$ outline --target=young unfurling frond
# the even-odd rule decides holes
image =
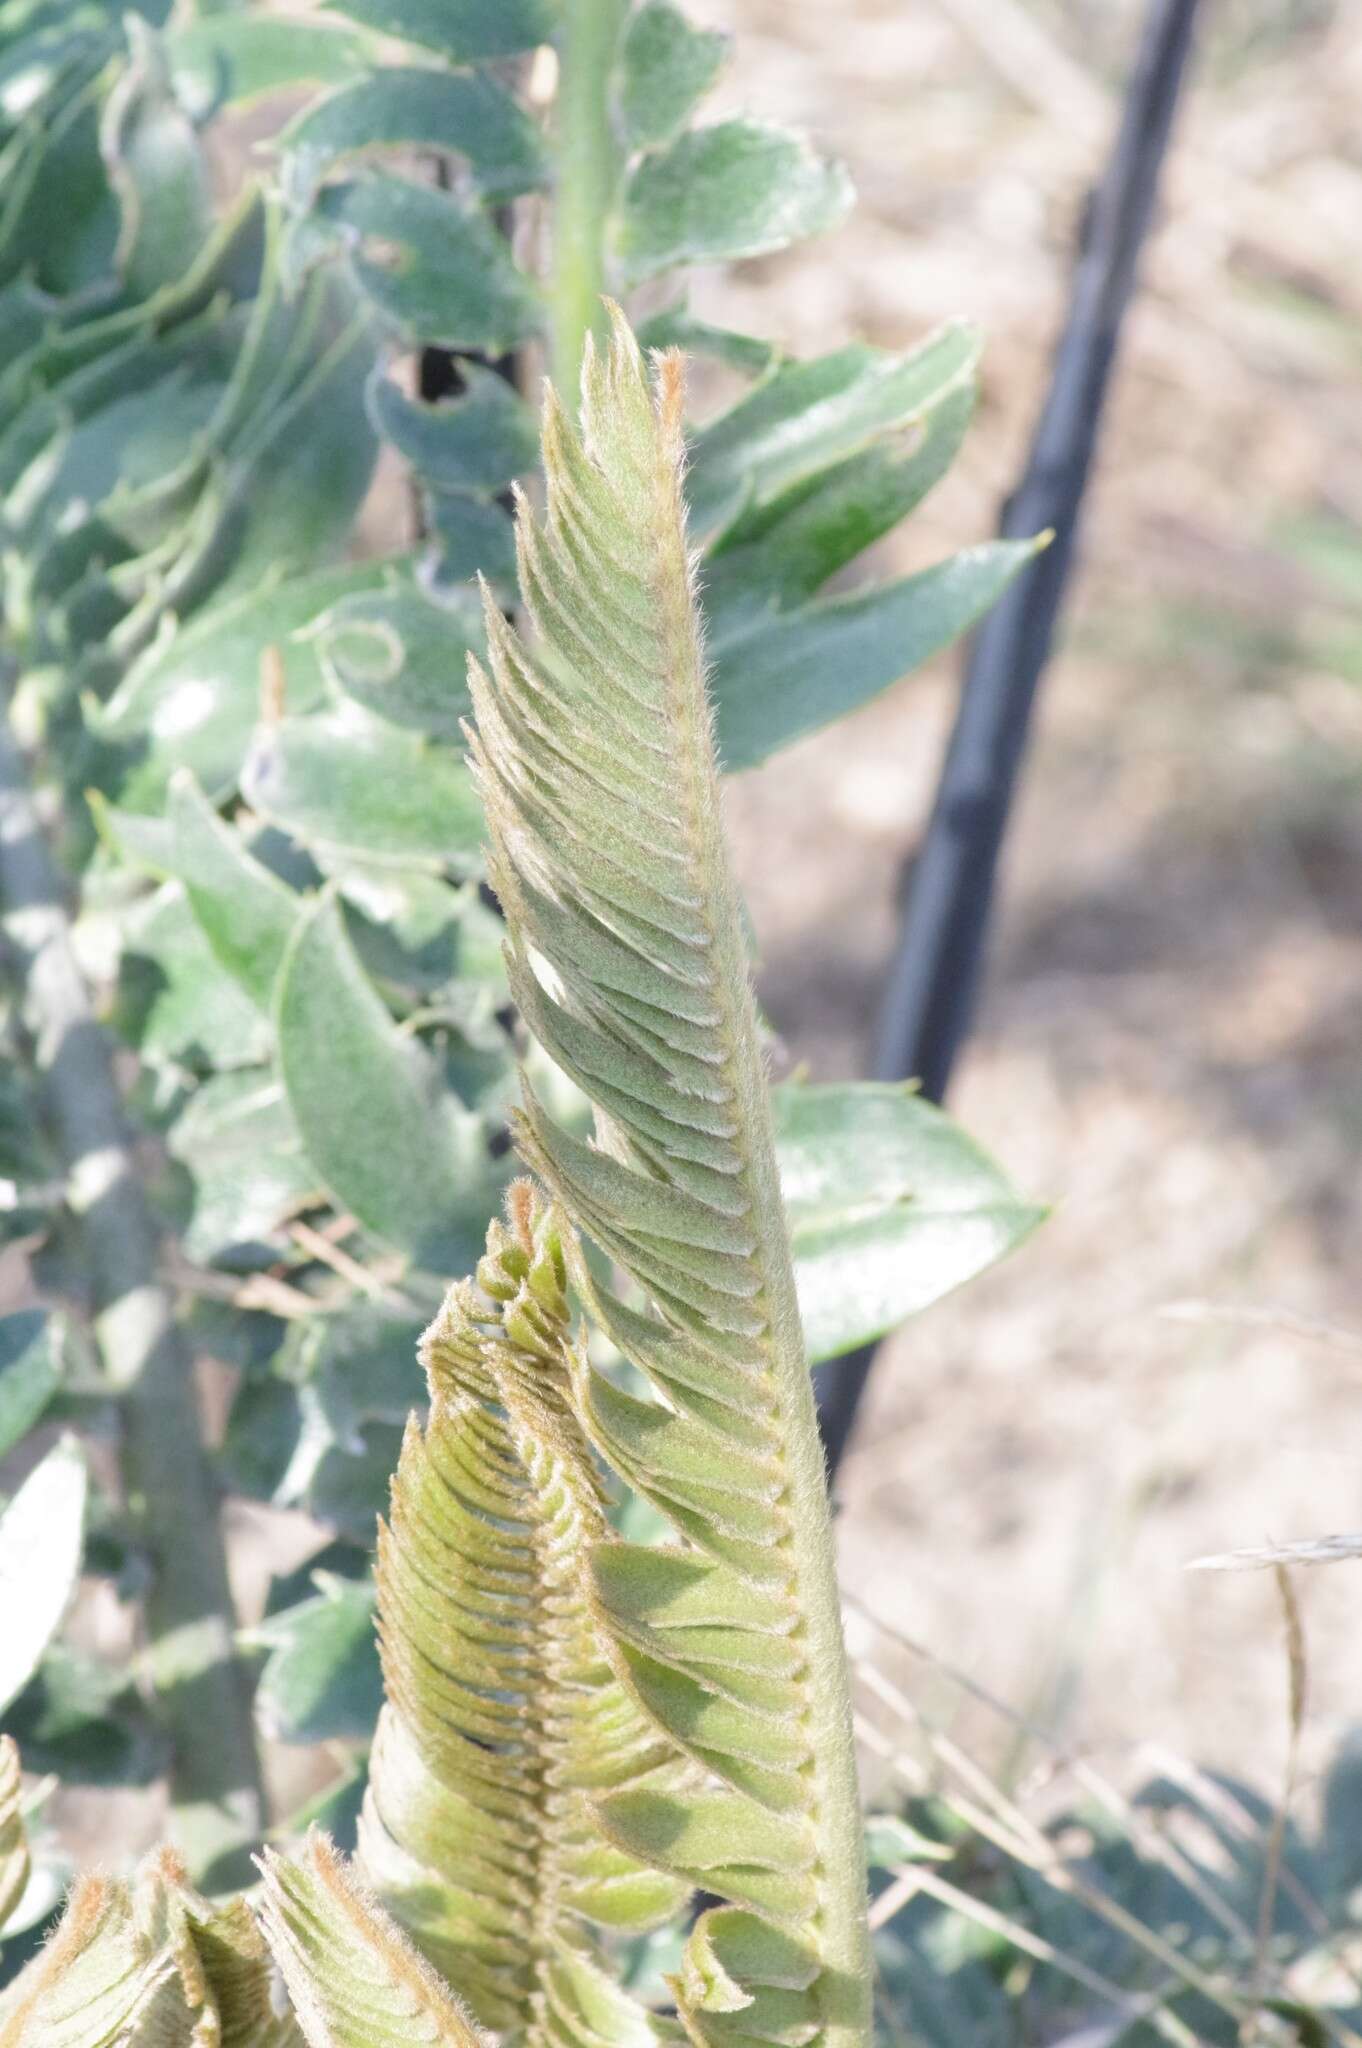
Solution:
[[[563,1130],[528,1089],[519,1148],[566,1214],[632,1282],[627,1299],[594,1283],[583,1260],[573,1274],[596,1319],[654,1390],[642,1400],[576,1361],[575,1406],[599,1452],[674,1523],[683,1543],[662,1551],[597,1540],[592,1598],[616,1668],[662,1730],[705,1774],[701,1790],[634,1785],[600,1799],[601,1821],[620,1848],[735,1902],[700,1920],[677,1985],[680,2014],[693,2035],[861,2043],[869,2022],[864,1862],[826,1493],[774,1155],[770,1112],[736,894],[724,854],[696,596],[684,528],[680,362],[662,357],[654,384],[621,314],[607,354],[587,358],[580,430],[549,394],[543,430],[548,509],[542,523],[520,507],[520,589],[536,633],[527,645],[487,599],[490,674],[472,664],[476,761],[492,839],[492,876],[507,917],[511,984],[527,1026],[596,1107],[594,1146]]]
[[[131,1880],[87,1876],[74,1888],[55,1934],[5,1993],[0,2009],[0,2048],[238,2048],[304,2048],[303,2038],[279,1991],[268,1949],[249,1906],[242,1898],[210,1903],[187,1885],[182,1866],[169,1851],[148,1858]]]
[[[619,1787],[678,1787],[689,1767],[613,1674],[588,1602],[587,1558],[606,1531],[600,1476],[572,1408],[572,1339],[559,1228],[523,1181],[511,1191],[509,1227],[493,1223],[476,1281],[455,1286],[422,1345],[432,1404],[425,1428],[410,1424],[393,1489],[390,1525],[380,1532],[378,1571],[380,1637],[387,1698],[376,1741],[360,1835],[361,1862],[385,1901],[485,2024],[543,2042],[564,2037],[562,1985],[590,1969],[588,1925],[640,1930],[670,1916],[684,1900],[686,1886],[626,1853],[603,1833],[591,1801]]]

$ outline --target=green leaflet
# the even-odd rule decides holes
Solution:
[[[528,1089],[517,1140],[567,1215],[618,1265],[652,1306],[641,1312],[596,1284],[582,1259],[573,1275],[593,1314],[662,1399],[639,1400],[574,1362],[574,1399],[595,1445],[683,1534],[680,1564],[623,1543],[596,1546],[593,1597],[619,1672],[667,1734],[723,1786],[697,1795],[643,1784],[601,1798],[600,1819],[620,1848],[755,1909],[797,1948],[828,2048],[863,2043],[869,2024],[864,1862],[826,1499],[739,913],[720,837],[716,776],[681,495],[681,385],[677,361],[663,358],[656,397],[633,337],[618,312],[607,356],[587,355],[580,431],[550,394],[543,427],[548,509],[542,526],[520,509],[520,588],[537,636],[531,649],[487,603],[491,675],[469,663],[477,729],[471,745],[492,835],[491,874],[507,918],[512,988],[532,1033],[596,1106],[596,1145],[587,1146],[556,1124]],[[679,2009],[688,2028],[702,2025],[685,1994]],[[693,1611],[681,1625],[671,1609],[681,1592]],[[767,2025],[754,1982],[753,2029]]]
[[[271,1650],[255,1693],[255,1710],[260,1727],[275,1740],[293,1743],[368,1740],[382,1704],[382,1690],[373,1637],[374,1601],[372,1586],[318,1570],[315,1596],[259,1623],[250,1640]]]
[[[504,241],[490,221],[442,192],[376,171],[360,180],[323,187],[312,220],[339,235],[360,288],[404,339],[499,354],[536,331],[540,316],[535,288],[515,266]]]
[[[546,161],[538,130],[514,98],[492,79],[479,73],[441,71],[425,66],[389,66],[376,71],[307,109],[279,138],[279,148],[288,153],[286,179],[290,200],[301,207],[311,203],[324,180],[343,163],[388,149],[429,148],[456,151],[468,160],[479,188],[490,196],[508,199],[545,181]]]
[[[547,40],[553,28],[555,10],[550,0],[328,0],[337,12],[376,30],[434,49],[451,62],[475,62],[514,54]]]
[[[333,1198],[367,1227],[436,1270],[466,1265],[481,1237],[481,1220],[503,1179],[488,1155],[482,1121],[445,1087],[432,1055],[399,1030],[353,952],[335,896],[328,893],[300,917],[280,970],[276,991],[277,1057],[287,1101],[306,1153]]]
[[[432,403],[408,396],[389,376],[376,377],[370,384],[370,411],[379,429],[430,486],[450,490],[497,492],[534,467],[538,459],[538,430],[534,412],[503,377],[473,362],[460,364],[461,395]]]
[[[365,1894],[326,1838],[314,1831],[296,1858],[267,1854],[259,1861],[265,1884],[261,1912],[266,1935],[293,2002],[308,2048],[386,2048],[386,2044],[419,2043],[434,2048],[482,2048],[480,2035],[452,1995],[374,1899]]]
[[[1046,540],[998,541],[970,547],[915,575],[840,598],[824,599],[782,614],[772,606],[714,642],[719,743],[724,768],[731,773],[752,767],[774,752],[859,707],[956,640],[987,611]]]
[[[57,1931],[6,1992],[0,2010],[0,2048],[105,2048],[116,2042],[185,2044],[201,2048],[302,2048],[303,2039],[291,2015],[276,2010],[268,1951],[245,1900],[211,1903],[187,1886],[181,1866],[170,1851],[149,1857],[132,1880],[86,1877],[74,1888]]]
[[[425,1430],[410,1424],[393,1488],[390,1526],[380,1529],[377,1573],[381,1648],[388,1703],[378,1729],[360,1832],[361,1862],[386,1902],[485,2023],[545,2043],[555,2034],[554,2001],[571,1993],[589,1923],[636,1931],[668,1918],[684,1900],[684,1889],[608,1841],[592,1813],[594,1794],[643,1783],[675,1791],[686,1771],[610,1670],[587,1600],[586,1555],[606,1532],[598,1478],[570,1405],[570,1333],[562,1251],[552,1217],[535,1216],[527,1184],[512,1190],[509,1227],[493,1224],[477,1282],[457,1285],[422,1343],[432,1402]]]
[[[730,39],[720,32],[696,28],[667,0],[647,0],[628,17],[620,45],[617,96],[620,115],[628,141],[634,147],[643,148],[665,142],[683,125],[697,103],[714,83],[728,55]]]
[[[313,710],[325,700],[321,640],[331,609],[355,593],[392,590],[404,565],[365,562],[289,577],[267,576],[256,588],[206,608],[179,631],[164,631],[134,664],[96,719],[96,733],[116,743],[148,742],[151,753],[132,770],[129,798],[138,809],[160,809],[168,772],[175,765],[188,765],[215,800],[233,787],[257,717],[263,671],[272,663],[277,671],[279,690],[291,714]],[[316,623],[316,633],[302,637]]]
[[[184,885],[186,899],[217,962],[261,1010],[269,1011],[277,972],[301,909],[301,899],[249,853],[239,832],[230,829],[204,795],[191,770],[178,769],[171,776],[165,818],[117,810],[94,793],[90,801],[100,833],[124,856]]]
[[[836,225],[852,205],[852,187],[844,168],[819,157],[803,137],[773,124],[734,119],[684,133],[663,149],[645,155],[627,179],[615,233],[616,251],[625,281],[631,286],[681,264],[728,260],[771,252]]]
[[[466,871],[475,863],[480,827],[478,806],[465,765],[452,748],[427,744],[421,736],[370,715],[355,702],[345,700],[335,712],[261,723],[242,770],[242,792],[259,815],[321,853],[357,855],[402,866],[420,864],[433,869],[456,863]]]
[[[953,1121],[907,1084],[781,1084],[772,1093],[782,1190],[793,1247],[802,1319],[811,1362],[822,1362],[894,1327],[1010,1252],[1041,1221],[1045,1210],[1022,1196],[987,1155]]]
[[[240,106],[281,88],[303,83],[340,84],[360,73],[373,56],[371,39],[339,23],[289,17],[216,13],[185,21],[165,36],[166,54],[176,88],[195,109],[211,107],[220,95]]]

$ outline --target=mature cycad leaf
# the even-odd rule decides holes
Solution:
[[[165,1851],[148,1859],[131,1882],[90,1876],[76,1886],[55,1934],[6,1993],[0,2020],[1,2048],[187,2048],[302,2048],[302,2038],[291,2015],[279,2005],[269,1951],[244,1900],[212,1904],[188,1887],[177,1858]]]
[[[460,2005],[379,1904],[355,1881],[326,1837],[314,1832],[297,1858],[266,1854],[260,1863],[265,1887],[260,1914],[309,2048],[405,2048],[409,2044],[429,2044],[429,2048],[481,2048],[481,2036]]]
[[[544,428],[548,505],[542,527],[520,510],[521,588],[538,636],[532,653],[488,602],[491,675],[470,667],[478,730],[472,742],[493,841],[492,874],[508,918],[511,985],[529,1028],[597,1106],[597,1145],[587,1146],[554,1123],[528,1089],[520,1149],[563,1207],[650,1302],[641,1310],[576,1274],[598,1322],[655,1389],[644,1401],[577,1365],[577,1404],[599,1449],[683,1534],[683,1549],[598,1548],[594,1592],[620,1671],[670,1736],[721,1783],[699,1798],[642,1785],[602,1799],[602,1820],[621,1847],[756,1910],[720,1923],[743,1988],[698,1961],[718,1937],[702,1920],[679,1996],[685,2024],[703,2037],[716,1995],[741,2008],[747,2035],[786,2039],[771,1944],[800,1958],[784,1968],[828,2042],[862,2041],[868,2023],[865,1874],[826,1496],[775,1162],[770,1109],[734,886],[726,864],[681,486],[681,372],[676,358],[660,359],[656,401],[635,341],[618,313],[608,355],[587,357],[580,433],[550,394]]]
[[[583,1960],[584,1922],[638,1930],[664,1919],[684,1901],[685,1886],[628,1856],[602,1834],[589,1801],[601,1792],[642,1783],[675,1792],[688,1771],[609,1669],[584,1581],[588,1550],[606,1534],[600,1480],[570,1403],[571,1339],[563,1254],[552,1215],[535,1215],[531,1188],[520,1182],[510,1195],[510,1227],[493,1224],[477,1283],[456,1285],[422,1344],[432,1403],[426,1428],[410,1423],[393,1489],[390,1527],[380,1529],[377,1573],[380,1636],[388,1702],[378,1730],[360,1833],[361,1862],[385,1899],[486,2025],[525,2031],[532,2041],[590,2038],[561,2019],[565,1987]]]

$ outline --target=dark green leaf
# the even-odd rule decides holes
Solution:
[[[307,1151],[337,1202],[375,1233],[440,1272],[460,1273],[474,1264],[496,1184],[479,1121],[445,1092],[430,1057],[401,1034],[359,966],[333,899],[327,896],[301,923],[286,960],[279,993],[277,1049],[288,1098]]]
[[[326,675],[337,689],[389,723],[461,745],[461,721],[468,713],[467,656],[486,649],[481,604],[474,592],[454,589],[436,602],[413,586],[396,591],[359,594],[336,605],[316,627]]]
[[[106,1663],[57,1640],[50,1645],[38,1673],[4,1714],[5,1729],[19,1743],[26,1770],[58,1773],[64,1784],[107,1787],[147,1785],[165,1769],[164,1749],[134,1690],[128,1665]],[[13,1924],[6,1923],[7,1945]]]
[[[285,154],[286,191],[292,203],[305,208],[336,166],[389,149],[429,148],[460,155],[467,160],[478,188],[490,198],[510,198],[543,183],[547,162],[537,128],[509,93],[484,73],[452,72],[425,67],[385,66],[307,109],[281,136],[279,146]]]
[[[475,363],[461,363],[459,369],[463,389],[458,397],[430,404],[407,396],[394,381],[384,375],[371,382],[369,399],[372,415],[381,434],[408,460],[424,482],[438,489],[492,493],[504,489],[512,480],[536,468],[538,461],[538,426],[534,412],[505,378]]]
[[[83,565],[74,548],[77,535],[111,550],[116,561],[129,550],[112,521],[118,497],[164,474],[212,418],[226,385],[228,360],[220,344],[230,337],[211,335],[198,347],[178,343],[147,350],[151,361],[123,367],[122,388],[76,420],[59,424],[38,462],[21,478],[8,506],[11,527],[31,555],[46,547],[52,562],[35,564],[34,572],[48,595],[59,594]]]
[[[316,1596],[260,1624],[250,1639],[271,1650],[257,1687],[256,1707],[262,1730],[273,1739],[291,1744],[369,1738],[384,1698],[375,1631],[375,1598],[372,1582],[356,1582],[318,1572]]]
[[[281,1222],[319,1194],[319,1176],[307,1158],[279,1081],[264,1067],[213,1075],[199,1087],[169,1135],[168,1149],[192,1177],[192,1205],[183,1233],[184,1249],[190,1258],[207,1264],[272,1240]]]
[[[314,1574],[321,1572],[342,1580],[361,1581],[368,1579],[372,1563],[372,1551],[341,1538],[333,1538],[324,1542],[290,1570],[270,1576],[263,1614],[269,1619],[295,1608],[312,1597],[315,1591]]]
[[[264,1059],[269,1049],[269,1031],[260,1011],[234,983],[226,980],[180,885],[169,884],[135,906],[125,918],[115,1021],[121,1033],[147,1057],[172,1060],[197,1067],[233,1067]]]
[[[188,766],[213,800],[234,789],[242,760],[259,715],[263,668],[277,661],[287,710],[306,713],[327,699],[319,646],[303,632],[348,594],[398,587],[404,579],[403,564],[351,563],[290,578],[273,576],[254,590],[208,609],[178,631],[168,628],[135,664],[97,719],[97,730],[107,741],[147,742],[151,754],[130,771],[122,795],[134,808],[160,808],[170,771],[178,764]]]
[[[432,575],[441,587],[451,587],[482,574],[491,584],[514,590],[516,570],[513,532],[509,515],[494,501],[464,493],[430,492],[426,503],[435,551]]]
[[[426,1400],[425,1382],[417,1358],[418,1343],[429,1316],[406,1314],[378,1303],[360,1302],[349,1308],[319,1316],[297,1327],[280,1360],[279,1370],[298,1383],[306,1383],[315,1404],[311,1414],[324,1416],[331,1438],[357,1453],[362,1426],[375,1420],[401,1424]]]
[[[680,348],[688,354],[707,356],[748,377],[761,377],[771,371],[779,357],[774,345],[761,339],[711,325],[692,316],[683,302],[660,311],[641,323],[637,331],[640,345],[650,349]]]
[[[259,728],[242,774],[242,791],[257,812],[312,846],[335,853],[354,853],[404,864],[453,865],[467,870],[478,862],[483,833],[481,811],[468,769],[460,754],[372,717],[353,702],[332,714],[287,719]]]
[[[555,10],[550,0],[329,0],[330,5],[350,18],[383,33],[431,48],[454,64],[516,54],[548,40],[554,30]]]
[[[286,401],[253,425],[249,449],[234,447],[229,471],[230,495],[223,527],[233,546],[226,588],[255,587],[283,563],[307,569],[345,541],[372,475],[378,445],[363,401],[374,358],[372,323],[367,315],[350,318]]]
[[[444,1005],[451,983],[460,989],[482,969],[467,885],[456,886],[423,869],[406,869],[345,857],[328,860],[328,873],[346,902],[348,927],[363,964],[377,982],[426,1007],[434,999]],[[507,1000],[503,980],[500,1000]]]
[[[1017,2048],[1017,2003],[986,1962],[973,1956],[945,1962],[928,1948],[921,1930],[900,1913],[876,1935],[877,2001],[883,2000],[886,2032],[895,2027],[911,2029],[910,2039],[926,2048],[955,2048],[967,2041],[971,2048]]]
[[[993,542],[968,549],[915,576],[852,597],[820,601],[794,610],[753,615],[736,632],[715,621],[711,651],[719,755],[724,769],[732,773],[755,765],[780,748],[855,710],[955,640],[988,609],[1037,549],[1034,542]]]
[[[904,1085],[779,1086],[772,1092],[781,1180],[792,1238],[797,1282],[811,1362],[832,1357],[883,1333],[996,1261],[1032,1230],[1044,1212],[1021,1198],[995,1165],[946,1116]]]
[[[145,24],[130,14],[127,19],[132,62],[108,96],[101,128],[101,151],[123,212],[116,258],[128,297],[142,298],[182,277],[207,239],[212,215],[207,167],[191,122],[171,90],[161,52]]]
[[[736,119],[684,134],[664,150],[644,157],[627,180],[617,227],[617,255],[631,285],[680,264],[733,260],[771,252],[836,225],[852,204],[852,188],[843,167],[819,157],[802,137],[777,126]]]
[[[173,28],[165,39],[166,55],[178,91],[195,110],[205,112],[221,99],[237,106],[286,87],[302,84],[324,86],[342,83],[365,72],[375,49],[370,38],[339,22],[311,19],[217,12],[202,15]]]
[[[377,1518],[388,1510],[392,1474],[400,1454],[403,1432],[400,1426],[378,1422],[365,1425],[354,1448],[328,1447],[318,1456],[297,1496],[297,1504],[327,1526],[335,1528],[360,1542],[372,1544]]]
[[[40,1418],[58,1388],[62,1377],[57,1333],[45,1309],[27,1309],[0,1318],[0,1457],[8,1453],[28,1432]]]
[[[783,609],[810,597],[915,508],[946,472],[959,448],[973,408],[973,388],[966,384],[956,387],[917,424],[844,461],[747,518],[738,518],[705,568],[705,598],[709,616],[724,631],[729,619],[764,608],[771,598]]]
[[[239,834],[226,825],[206,800],[189,770],[179,770],[171,780],[169,820],[173,835],[172,870],[183,881],[191,908],[216,958],[257,1006],[269,1010],[278,969],[299,909],[299,898],[249,854]]]
[[[961,388],[972,386],[980,352],[979,332],[967,323],[949,322],[914,349],[899,355],[856,344],[808,362],[782,362],[764,381],[694,436],[687,476],[687,501],[691,531],[702,539],[723,530],[740,514],[750,515],[850,457],[878,443],[888,433],[914,429]],[[750,523],[744,529],[747,538],[755,537]]]
[[[279,1497],[299,1449],[302,1427],[299,1393],[296,1388],[276,1379],[248,1380],[237,1391],[217,1462],[226,1486],[253,1499],[272,1501]],[[372,1522],[365,1534],[372,1535]]]
[[[120,210],[99,149],[98,87],[81,92],[50,121],[36,126],[31,159],[19,188],[7,194],[2,255],[8,270],[28,273],[41,289],[60,299],[84,291],[100,296],[113,287]]]
[[[538,330],[541,308],[534,287],[516,267],[506,241],[489,220],[438,189],[375,172],[349,184],[326,187],[317,199],[317,218],[339,233],[358,284],[381,313],[407,341],[499,355]]]
[[[710,88],[726,60],[730,39],[720,32],[694,28],[668,0],[647,0],[629,18],[622,41],[617,88],[618,102],[626,139],[634,149],[664,143],[682,128],[694,106]]]

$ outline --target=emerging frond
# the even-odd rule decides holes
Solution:
[[[187,1886],[179,1860],[165,1851],[147,1860],[132,1881],[87,1876],[74,1888],[57,1931],[6,1993],[0,2038],[3,2048],[105,2048],[112,2042],[132,2048],[304,2048],[296,2023],[278,2000],[276,1979],[264,1941],[244,1899],[212,1904]]]
[[[261,1914],[271,1949],[279,1965],[309,2048],[407,2048],[407,2044],[428,2044],[428,2048],[484,2048],[477,2028],[377,1901],[364,1892],[325,1837],[314,1831],[296,1858],[266,1853],[260,1864],[264,1881]]]
[[[685,1546],[664,1552],[610,1542],[597,1546],[594,1597],[618,1670],[660,1725],[710,1776],[696,1796],[641,1785],[602,1798],[602,1821],[622,1848],[752,1909],[701,1921],[678,1990],[686,2027],[706,2041],[730,2027],[753,2038],[863,2042],[869,2022],[865,1872],[826,1493],[777,1176],[768,1097],[734,884],[726,864],[683,494],[680,361],[660,358],[656,389],[620,314],[607,355],[587,357],[580,432],[550,393],[543,428],[548,510],[542,525],[519,509],[520,588],[537,634],[532,652],[487,600],[491,674],[470,665],[477,730],[471,740],[492,836],[492,877],[507,916],[511,984],[528,1027],[595,1104],[597,1144],[586,1145],[555,1123],[528,1089],[519,1148],[565,1212],[625,1273],[649,1306],[640,1308],[573,1273],[596,1318],[655,1391],[642,1401],[577,1363],[578,1409],[601,1454],[675,1523]]]
[[[563,1254],[553,1216],[539,1213],[528,1182],[511,1190],[509,1227],[494,1222],[475,1283],[455,1285],[422,1344],[432,1403],[425,1429],[411,1422],[393,1486],[390,1526],[380,1529],[377,1572],[380,1639],[388,1702],[377,1733],[360,1836],[361,1864],[386,1902],[485,2024],[545,2041],[563,2035],[561,1987],[584,1967],[585,1922],[637,1931],[670,1916],[688,1888],[627,1854],[603,1834],[590,1800],[604,1791],[646,1783],[674,1789],[691,1768],[661,1736],[611,1670],[587,1599],[587,1555],[606,1530],[598,1470],[571,1409],[571,1336]]]
[[[27,1884],[30,1866],[27,1837],[21,1809],[21,1768],[18,1747],[10,1736],[0,1736],[0,1931],[15,1909]]]

